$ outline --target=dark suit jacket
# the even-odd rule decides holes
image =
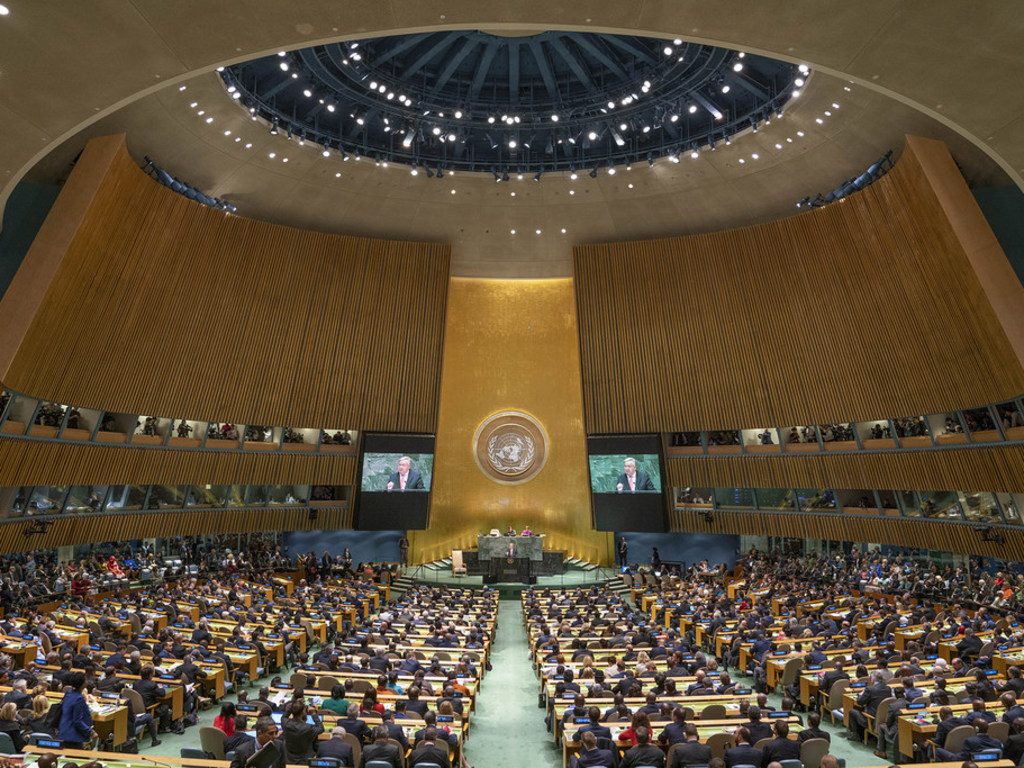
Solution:
[[[414,469],[410,469],[407,477],[405,490],[424,490],[424,484],[420,472]],[[393,491],[400,491],[400,482],[399,473],[396,471],[389,476],[389,482],[393,483]]]
[[[1004,747],[1003,759],[1011,760],[1015,764],[1019,764],[1022,757],[1024,757],[1024,733],[1019,734],[1011,734]]]
[[[409,757],[409,765],[414,766],[420,763],[433,763],[438,765],[442,768],[451,768],[447,745],[443,746],[424,744],[413,750]]]
[[[376,760],[388,762],[395,768],[401,768],[401,758],[398,746],[388,743],[377,743],[375,742],[362,748],[360,768],[362,768],[371,760]]]
[[[613,755],[611,750],[596,748],[590,751],[582,750],[575,764],[577,768],[614,768],[615,764]]]
[[[601,738],[612,739],[611,729],[606,726],[589,723],[580,727],[574,737],[574,741],[579,742],[583,733],[590,731],[594,734],[595,738]]]
[[[230,765],[230,768],[245,768],[248,761],[254,755],[257,750],[257,743],[255,739],[251,741],[243,744],[236,748],[235,752],[235,756]],[[279,752],[279,758],[275,764],[275,768],[285,768],[284,745],[278,740],[277,745]]]
[[[874,716],[881,701],[892,696],[892,690],[888,685],[882,684],[875,684],[865,687],[857,699],[857,703],[863,706],[864,712]]]
[[[801,743],[807,740],[817,738],[822,738],[829,742],[830,742],[830,734],[827,732],[819,728],[812,728],[808,727],[798,733],[798,741]]]
[[[635,489],[637,492],[642,491],[655,491],[656,489],[647,472],[637,469],[635,476]],[[622,493],[630,493],[628,478],[624,472],[619,475],[615,485],[622,484],[623,488]]]
[[[959,756],[965,761],[970,760],[973,753],[985,750],[1002,749],[1004,745],[999,740],[987,734],[981,734],[979,733],[964,740],[962,750]]]
[[[938,746],[944,746],[946,738],[951,730],[966,723],[963,719],[958,717],[951,717],[938,723],[935,735],[933,739]]]
[[[341,739],[335,738],[319,742],[317,748],[317,756],[321,758],[334,758],[340,760],[345,766],[353,766],[353,751],[351,746]]]
[[[656,768],[663,768],[665,761],[665,753],[658,747],[651,744],[645,745],[638,745],[627,750],[619,764],[619,768],[633,768],[636,766],[653,766]]]
[[[340,718],[336,721],[336,725],[345,728],[346,732],[354,735],[361,742],[365,742],[366,738],[369,733],[369,729],[365,722],[357,719],[351,719],[347,718]]]
[[[762,752],[747,744],[744,744],[727,749],[724,757],[727,768],[732,768],[737,765],[749,765],[760,766],[762,759]]]
[[[711,758],[711,749],[705,744],[695,741],[693,742],[684,742],[677,745],[672,752],[671,762],[668,768],[680,768],[687,765],[704,765],[708,764]]]
[[[685,726],[681,723],[672,722],[668,724],[658,736],[658,740],[671,745],[685,741],[685,736],[683,732]]]
[[[772,727],[769,723],[762,721],[755,722],[751,721],[744,724],[750,733],[751,743],[755,744],[759,741],[766,738],[773,738],[773,732]]]
[[[800,759],[801,746],[799,741],[787,739],[775,738],[766,745],[762,751],[762,761],[761,765],[766,767],[771,761],[780,761],[790,759]]]

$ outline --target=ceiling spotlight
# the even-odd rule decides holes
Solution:
[[[510,230],[510,234],[512,235],[515,235],[516,233],[516,228],[515,230],[514,228]]]
[[[406,133],[402,141],[403,147],[408,148],[412,145],[415,134],[415,129],[409,128]]]
[[[795,78],[794,83],[796,86],[801,87],[805,84],[805,82],[804,78],[798,77],[799,78]]]
[[[576,181],[578,177],[577,173],[573,171],[573,172],[570,173],[570,180]]]
[[[678,46],[683,44],[681,43],[683,43],[682,39],[677,38],[673,40],[674,45]]]
[[[594,141],[598,138],[598,134],[594,131],[590,131],[588,134],[588,139],[592,141]]]
[[[452,133],[450,133],[447,138],[449,142],[455,142],[457,138],[456,134]]]
[[[740,62],[735,62],[732,68],[734,72],[739,72],[743,70],[743,64]]]
[[[692,114],[696,113],[698,108],[696,104],[690,104],[688,107],[688,111],[691,115]]]
[[[276,154],[275,152],[272,152],[268,153],[268,158],[270,159],[274,159],[276,158]]]
[[[610,175],[615,175],[616,171],[615,167],[611,165],[610,164],[606,172]]]
[[[809,74],[809,67],[805,64],[801,64],[797,67],[801,73],[805,75]]]
[[[206,118],[205,122],[208,124],[212,123],[214,119],[212,116],[210,116]]]
[[[280,69],[286,73],[289,69],[289,65],[287,62],[283,61],[279,64]]]
[[[184,91],[188,88],[187,87],[186,85],[181,85],[178,90],[180,91],[178,92]],[[230,88],[229,91],[229,92],[233,92]]]
[[[511,139],[508,141],[508,145],[509,149],[516,149],[517,145],[517,141],[515,139]]]
[[[276,135],[279,133],[278,126],[278,119],[274,118],[269,131],[271,135]]]
[[[413,166],[410,171],[411,176],[417,176],[419,172],[417,168]]]
[[[607,104],[608,109],[614,109],[615,107],[615,102],[610,100]]]
[[[570,197],[571,196],[575,195],[575,190],[570,190],[569,193]]]
[[[542,230],[540,229],[536,229],[535,232],[536,235],[540,235],[542,234]]]
[[[726,94],[731,90],[731,88],[728,84],[724,84],[721,88],[721,93]]]
[[[674,50],[671,46],[665,46],[663,50],[663,52],[666,56],[670,56],[673,54]]]
[[[801,91],[797,89],[794,89],[791,94],[792,98],[797,98],[801,95]]]
[[[625,123],[620,123],[619,127],[620,131],[624,131],[628,130],[628,125]]]
[[[312,97],[312,91],[309,89],[304,89],[303,91],[303,95],[308,98]]]
[[[690,156],[693,159],[698,159],[699,157],[699,152],[695,149],[691,151]]]
[[[328,104],[327,106],[327,110],[332,113],[335,112],[336,108],[334,104]]]
[[[0,4],[0,16],[6,16],[10,14],[10,10],[9,9],[6,5]]]
[[[463,116],[463,112],[460,110],[456,110],[454,113],[454,117],[457,119],[461,119]]]
[[[642,129],[642,133],[646,134],[650,132],[651,128],[649,125],[645,125]]]
[[[680,115],[676,114],[672,114],[670,117],[670,122],[674,123],[678,121]]]
[[[755,160],[759,159],[759,154],[757,153],[752,153],[751,156],[752,159]]]
[[[279,57],[283,57],[286,56],[286,52],[284,51],[280,51],[276,53]]]
[[[517,173],[517,180],[523,180],[523,175],[520,171],[520,173]]]
[[[455,189],[451,189],[449,193],[453,195],[456,194],[456,190]]]
[[[560,117],[556,114],[552,114],[550,118],[552,122],[558,122],[559,118]]]
[[[388,88],[384,85],[382,84],[378,86],[377,91],[382,94],[386,92]]]
[[[436,126],[432,129],[433,136],[439,136],[442,132],[440,127]]]
[[[322,157],[326,158],[330,156],[330,150],[325,146],[323,150],[322,151]]]

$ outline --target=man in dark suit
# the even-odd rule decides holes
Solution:
[[[386,488],[390,491],[425,490],[425,488],[422,477],[419,471],[411,468],[412,461],[410,457],[404,456],[398,460],[396,471],[390,474]]]
[[[368,727],[364,721],[358,719],[359,711],[359,705],[355,704],[351,704],[348,709],[346,717],[340,718],[336,721],[336,725],[345,729],[346,732],[355,736],[361,743],[365,743],[370,732]]]
[[[761,765],[765,768],[772,762],[793,759],[800,760],[801,746],[799,741],[789,739],[789,723],[783,720],[774,722],[774,729],[775,737],[763,748]]]
[[[277,724],[269,717],[262,717],[257,720],[256,727],[256,738],[250,742],[244,743],[236,748],[234,757],[229,768],[247,768],[250,762],[255,762],[260,751],[272,743],[276,745],[277,755],[272,768],[285,768],[284,746],[278,740],[279,733]]]
[[[319,741],[317,747],[317,756],[321,758],[331,758],[338,759],[345,766],[353,766],[353,751],[351,746],[345,742],[346,730],[342,727],[336,727],[332,730],[330,739]]]
[[[848,673],[844,671],[844,661],[838,658],[834,663],[833,669],[825,673],[821,678],[819,684],[819,690],[823,691],[827,693],[831,691],[832,685],[839,680],[846,680],[850,679]]]
[[[725,761],[727,768],[732,768],[737,765],[748,765],[761,766],[762,752],[752,746],[750,732],[744,725],[736,730],[734,737],[734,746],[725,751]]]
[[[689,765],[704,765],[709,763],[711,758],[711,749],[705,744],[701,744],[696,726],[692,723],[686,723],[683,729],[685,740],[674,748],[671,752],[671,762],[668,768],[682,768]]]
[[[807,740],[817,738],[822,738],[830,743],[830,734],[826,731],[820,728],[821,716],[818,712],[812,712],[808,715],[806,728],[798,733],[798,740],[801,744]]]
[[[616,491],[622,493],[630,493],[646,491],[655,491],[656,489],[648,473],[642,470],[638,470],[636,464],[636,460],[632,458],[626,458],[624,461],[624,471],[619,476],[616,482]]]
[[[1015,765],[1019,765],[1024,754],[1024,717],[1018,717],[1012,722],[1009,737],[1004,747],[1003,758],[1012,761]]]
[[[973,657],[977,656],[983,644],[981,640],[975,636],[974,630],[968,627],[965,631],[964,637],[956,646],[957,654],[964,658]]]
[[[849,720],[858,739],[862,740],[868,723],[867,715],[874,715],[881,701],[892,696],[892,689],[883,682],[883,676],[877,671],[871,675],[871,684],[864,688],[855,701],[859,709],[852,709],[849,714]]]
[[[670,747],[675,744],[683,742],[687,740],[687,735],[685,727],[685,711],[680,707],[675,707],[672,712],[672,722],[667,725],[658,737],[658,741],[662,744]]]
[[[27,692],[27,681],[24,679],[17,679],[13,681],[12,689],[3,696],[2,702],[5,703],[11,702],[15,703],[18,709],[30,709],[32,706],[32,698]]]
[[[167,730],[171,724],[171,709],[167,704],[163,703],[163,699],[166,694],[166,688],[153,682],[154,667],[146,664],[140,671],[140,680],[134,681],[132,686],[140,695],[146,710],[154,706],[153,720],[150,724],[152,741],[150,746],[156,746],[161,743],[157,737],[160,728]]]
[[[590,731],[583,733],[581,737],[582,745],[579,755],[569,768],[615,768],[615,759],[611,750],[597,748],[597,737]]]
[[[596,738],[612,739],[612,734],[610,728],[600,724],[601,713],[598,707],[592,706],[587,712],[590,722],[580,727],[574,736],[573,740],[577,742],[581,741],[582,735],[587,732],[593,732]]]
[[[364,768],[368,762],[373,760],[387,762],[394,768],[402,768],[402,761],[399,747],[388,742],[388,730],[381,724],[373,729],[374,742],[362,749],[360,768]]]
[[[651,766],[655,768],[663,768],[665,763],[665,754],[660,748],[650,743],[651,735],[649,729],[645,726],[638,726],[635,730],[637,745],[626,751],[619,764],[619,768],[634,768],[638,766]]]
[[[966,721],[959,717],[954,716],[951,708],[947,706],[942,706],[939,711],[939,722],[935,733],[932,739],[937,746],[943,746],[950,731],[959,726],[966,724]]]
[[[237,715],[234,720],[235,728],[235,733],[231,736],[225,737],[224,748],[225,754],[236,751],[243,745],[254,741],[254,737],[245,732],[248,730],[248,719],[243,715]]]
[[[771,738],[773,734],[771,725],[761,721],[761,712],[760,707],[756,705],[751,705],[748,710],[748,715],[749,721],[745,725],[749,733],[751,744],[755,744],[759,741],[766,738]]]
[[[390,738],[396,740],[401,745],[404,755],[410,748],[404,729],[399,725],[395,723],[395,712],[389,709],[384,713],[383,725],[388,731]]]
[[[444,768],[451,768],[447,743],[437,744],[437,729],[433,727],[426,727],[422,740],[409,756],[409,766],[415,766],[421,763],[435,764]]]

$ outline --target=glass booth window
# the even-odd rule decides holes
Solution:
[[[203,486],[191,486],[186,494],[185,504],[189,507],[203,507],[214,508],[223,506],[223,494],[219,491],[226,486],[201,485]]]
[[[792,489],[755,489],[757,505],[760,509],[769,509],[792,510],[794,507],[794,494]]]
[[[929,435],[927,422],[923,416],[914,416],[895,419],[891,422],[899,438],[921,437],[928,437]]]
[[[272,486],[268,488],[268,494],[267,503],[274,505],[302,505],[307,503],[309,498],[309,486],[285,485],[283,486]]]
[[[718,507],[725,508],[740,508],[753,509],[755,505],[754,500],[754,495],[752,489],[736,488],[716,488],[714,491],[715,500]]]
[[[110,511],[135,510],[141,510],[146,497],[147,486],[120,486],[112,486],[105,505],[105,510]]]
[[[152,485],[150,489],[149,497],[147,503],[147,509],[180,509],[184,504],[184,499],[187,486],[164,485]]]
[[[836,501],[834,492],[827,489],[796,489],[797,500],[801,510],[827,510],[836,508]]]
[[[994,494],[986,492],[962,492],[961,497],[965,519],[977,522],[1002,523],[1002,517]]]
[[[961,518],[961,511],[958,494],[950,491],[934,491],[930,492],[921,492],[921,516],[928,518]]]
[[[850,442],[855,441],[853,425],[850,423],[833,423],[819,426],[823,442],[827,443],[834,442]]]
[[[26,515],[47,515],[60,513],[68,490],[68,486],[35,486],[29,500]]]
[[[108,487],[104,486],[74,486],[70,489],[65,506],[65,511],[77,513],[97,512],[101,510]]]

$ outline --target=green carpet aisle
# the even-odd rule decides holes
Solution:
[[[471,736],[467,743],[467,756],[473,768],[561,768],[561,756],[544,727],[544,711],[537,706],[539,685],[528,658],[528,647],[519,600],[501,600],[499,610],[499,624],[492,652],[492,669],[484,680],[473,719]]]

